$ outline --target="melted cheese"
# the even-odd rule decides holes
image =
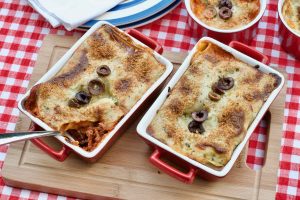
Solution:
[[[290,28],[292,28],[296,33],[300,35],[300,1],[298,0],[285,0],[282,9],[282,14],[284,19]]]
[[[260,1],[258,0],[231,0],[233,7],[231,8],[232,12],[232,17],[226,20],[220,18],[219,14],[219,10],[218,6],[219,0],[191,0],[191,8],[194,13],[201,21],[209,26],[220,29],[236,29],[246,25],[256,18],[260,10]],[[211,19],[206,18],[204,14],[204,11],[208,5],[214,6],[217,12],[216,16]]]
[[[75,52],[69,60],[55,77],[44,83],[36,85],[31,91],[30,95],[24,102],[25,108],[55,130],[63,132],[70,129],[83,130],[83,134],[89,134],[86,130],[90,131],[90,135],[94,134],[94,130],[99,134],[105,134],[114,128],[114,127],[120,120],[135,104],[155,81],[164,73],[165,67],[156,60],[151,49],[137,44],[129,37],[115,28],[108,25],[104,25],[85,40]],[[99,95],[92,97],[89,103],[78,108],[68,107],[68,102],[80,91],[84,91],[88,92],[88,83],[94,79],[101,81],[105,86],[105,92]],[[101,77],[96,73],[97,68],[102,65],[108,65],[112,73],[107,76]],[[87,148],[89,151],[98,146],[93,144],[91,148]],[[93,126],[98,126],[98,129],[92,129]],[[94,136],[88,140],[93,140]]]
[[[278,79],[273,75],[266,74],[247,64],[237,59],[217,46],[209,42],[199,43],[197,52],[195,53],[187,70],[177,83],[151,123],[148,130],[153,136],[169,146],[176,151],[192,159],[204,164],[216,166],[223,166],[229,161],[236,146],[243,140],[249,126],[259,111],[265,100],[278,84]],[[226,90],[219,101],[213,101],[207,96],[212,90],[212,85],[218,81],[220,77],[231,77],[235,80],[233,88]],[[191,112],[197,112],[202,110],[208,110],[208,118],[202,123],[205,130],[202,134],[189,132],[188,125],[192,120]]]

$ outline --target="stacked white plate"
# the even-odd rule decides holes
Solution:
[[[104,14],[95,19],[90,21],[79,27],[81,29],[88,29],[92,26],[99,21],[107,21],[116,26],[123,29],[128,28],[132,28],[141,26],[157,20],[171,11],[182,1],[180,0],[126,0],[110,10]]]

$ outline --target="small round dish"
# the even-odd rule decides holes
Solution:
[[[202,37],[207,36],[212,37],[222,42],[227,44],[231,41],[234,40],[239,41],[243,43],[249,44],[256,35],[258,30],[258,26],[259,22],[263,15],[266,8],[266,4],[267,4],[266,0],[260,0],[260,10],[257,16],[249,23],[241,27],[233,29],[220,29],[213,27],[209,26],[200,20],[194,13],[191,8],[191,0],[185,0],[184,2],[187,10],[188,12],[188,23],[194,36],[198,39]]]
[[[294,56],[295,58],[300,60],[300,35],[296,33],[296,31],[289,26],[284,19],[282,12],[283,5],[285,1],[286,0],[279,0],[278,5],[278,10],[279,18],[278,16],[279,34],[279,38],[282,48],[288,53]]]

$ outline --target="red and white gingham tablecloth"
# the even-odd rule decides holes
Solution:
[[[18,99],[24,94],[28,85],[37,57],[38,51],[42,44],[44,36],[48,34],[69,35],[82,35],[80,31],[68,32],[62,28],[54,29],[36,12],[28,5],[26,0],[0,0],[0,132],[14,131],[19,113],[17,106]],[[280,46],[278,37],[277,12],[277,0],[269,0],[266,11],[259,25],[259,33],[251,44],[266,55],[271,59],[272,66],[285,69],[288,74],[286,102],[284,112],[285,118],[283,122],[283,135],[281,143],[280,166],[278,173],[278,178],[276,199],[300,199],[300,124],[298,125],[300,118],[300,62],[285,53]],[[153,38],[163,45],[165,49],[175,51],[190,50],[196,42],[192,36],[187,23],[187,12],[182,4],[164,17],[152,23],[137,29],[149,36]],[[247,161],[248,165],[255,169],[259,168],[264,156],[264,143],[266,135],[264,133],[265,126],[262,122],[250,140]],[[6,186],[0,177],[0,199],[73,199],[60,196],[21,189],[14,188]],[[2,167],[8,146],[0,146],[0,167]]]

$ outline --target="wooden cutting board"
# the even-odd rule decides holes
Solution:
[[[245,162],[245,150],[241,155],[229,175],[217,181],[209,182],[197,177],[191,186],[180,182],[159,171],[147,161],[152,151],[148,147],[136,134],[135,128],[138,122],[134,123],[102,158],[94,164],[87,163],[73,154],[63,162],[58,162],[44,153],[30,142],[21,142],[10,145],[2,171],[2,175],[7,185],[82,198],[98,199],[102,197],[108,197],[126,199],[190,199],[270,199],[274,199],[279,161],[280,145],[281,141],[286,85],[272,105],[270,109],[271,116],[268,141],[267,154],[264,167],[260,170],[254,171],[248,168]],[[68,50],[77,39],[73,37],[48,35],[43,42],[30,84],[34,83]],[[179,53],[165,52],[164,55],[175,64],[175,71],[186,56],[186,53]],[[21,114],[16,130],[23,131],[28,129],[30,122],[27,117]],[[56,148],[61,145],[53,138],[46,138],[45,141]]]

